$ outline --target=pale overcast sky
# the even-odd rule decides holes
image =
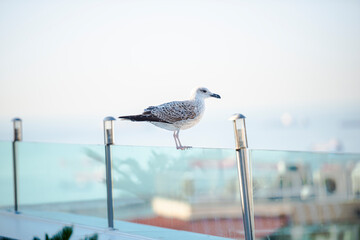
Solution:
[[[208,101],[207,111],[215,113],[226,108],[230,112],[240,112],[244,109],[254,108],[299,107],[360,105],[360,1],[316,1],[312,0],[284,1],[210,1],[144,1],[23,1],[1,0],[0,8],[0,118],[7,121],[15,116],[31,119],[47,116],[69,118],[83,116],[115,116],[140,112],[149,105],[155,105],[167,101],[189,98],[191,89],[197,86],[205,86],[222,96],[221,101]]]

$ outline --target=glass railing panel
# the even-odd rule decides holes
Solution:
[[[102,158],[92,157],[95,155],[104,157],[104,146],[100,145],[82,145],[68,144],[36,143],[20,142],[18,152],[18,179],[19,211],[55,219],[65,220],[70,222],[81,223],[79,219],[87,219],[85,218],[76,218],[76,215],[83,215],[103,218],[105,221],[93,222],[88,218],[84,224],[107,227],[106,214],[106,197],[105,168]]]
[[[5,209],[14,209],[14,192],[13,187],[14,189],[13,172],[12,148],[12,142],[10,142],[0,141],[0,208]]]
[[[260,238],[266,235],[264,239],[344,239],[340,237],[345,235],[347,239],[358,239],[360,230],[360,220],[359,216],[360,202],[360,154],[344,154],[301,152],[254,150],[250,150],[250,157],[252,164],[253,186],[256,237]],[[270,219],[261,223],[258,219]],[[267,223],[268,229],[262,230]],[[281,228],[273,228],[278,224]]]
[[[235,157],[235,151],[230,149],[191,149],[183,151],[172,148],[133,147],[113,146],[113,163],[115,219],[154,226],[234,239],[243,236],[243,230],[241,210],[238,191],[237,171]],[[121,223],[115,227],[122,231]]]

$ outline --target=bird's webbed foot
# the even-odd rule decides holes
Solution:
[[[190,149],[193,147],[191,146],[177,146],[176,148],[179,150],[185,150]]]

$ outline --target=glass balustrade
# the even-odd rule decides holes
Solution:
[[[113,163],[115,219],[167,228],[229,238],[238,238],[243,235],[243,227],[241,217],[241,210],[238,192],[237,174],[234,149],[204,149],[196,148],[184,151],[177,150],[173,148],[131,147],[113,146]],[[115,227],[121,231],[123,226],[119,225]]]
[[[3,209],[13,209],[14,207],[14,195],[13,166],[12,143],[13,142],[8,142],[0,141],[0,208]]]
[[[128,233],[132,231],[142,236],[140,226],[157,227],[176,230],[180,234],[192,233],[193,239],[244,239],[244,234],[235,153],[235,149],[211,149],[195,148],[183,151],[170,147],[111,146],[112,164],[115,228]],[[359,239],[360,225],[360,154],[342,154],[260,150],[249,150],[252,172],[255,222],[255,236],[259,239]],[[18,142],[18,203],[20,212],[48,218],[107,228],[106,184],[105,179],[105,153],[103,145],[86,145]],[[0,208],[11,209],[14,201],[13,186],[12,142],[0,142]],[[152,237],[149,233],[142,235]]]
[[[250,155],[252,163],[254,206],[256,237],[267,235],[265,239],[345,239],[359,239],[360,225],[360,154],[343,154],[283,151],[250,150]],[[270,221],[259,221],[266,218]]]
[[[18,142],[18,199],[19,211],[32,214],[39,216],[63,220],[71,220],[71,222],[107,227],[107,221],[94,222],[88,220],[84,222],[77,220],[76,215],[85,215],[91,217],[97,217],[106,218],[106,196],[105,173],[105,168],[101,159],[94,158],[92,154],[103,154],[104,150],[104,146],[100,145],[84,145],[66,144],[40,143]]]

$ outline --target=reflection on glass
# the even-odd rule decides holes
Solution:
[[[284,222],[281,229],[274,229],[270,226],[265,239],[344,239],[340,236],[347,236],[351,239],[358,239],[360,219],[358,214],[360,207],[360,155],[352,154],[342,154],[272,151],[251,150],[250,154],[253,166],[254,202],[255,218],[270,217]],[[263,228],[260,222],[255,220],[255,229]],[[256,231],[257,237],[262,236],[263,232]]]

